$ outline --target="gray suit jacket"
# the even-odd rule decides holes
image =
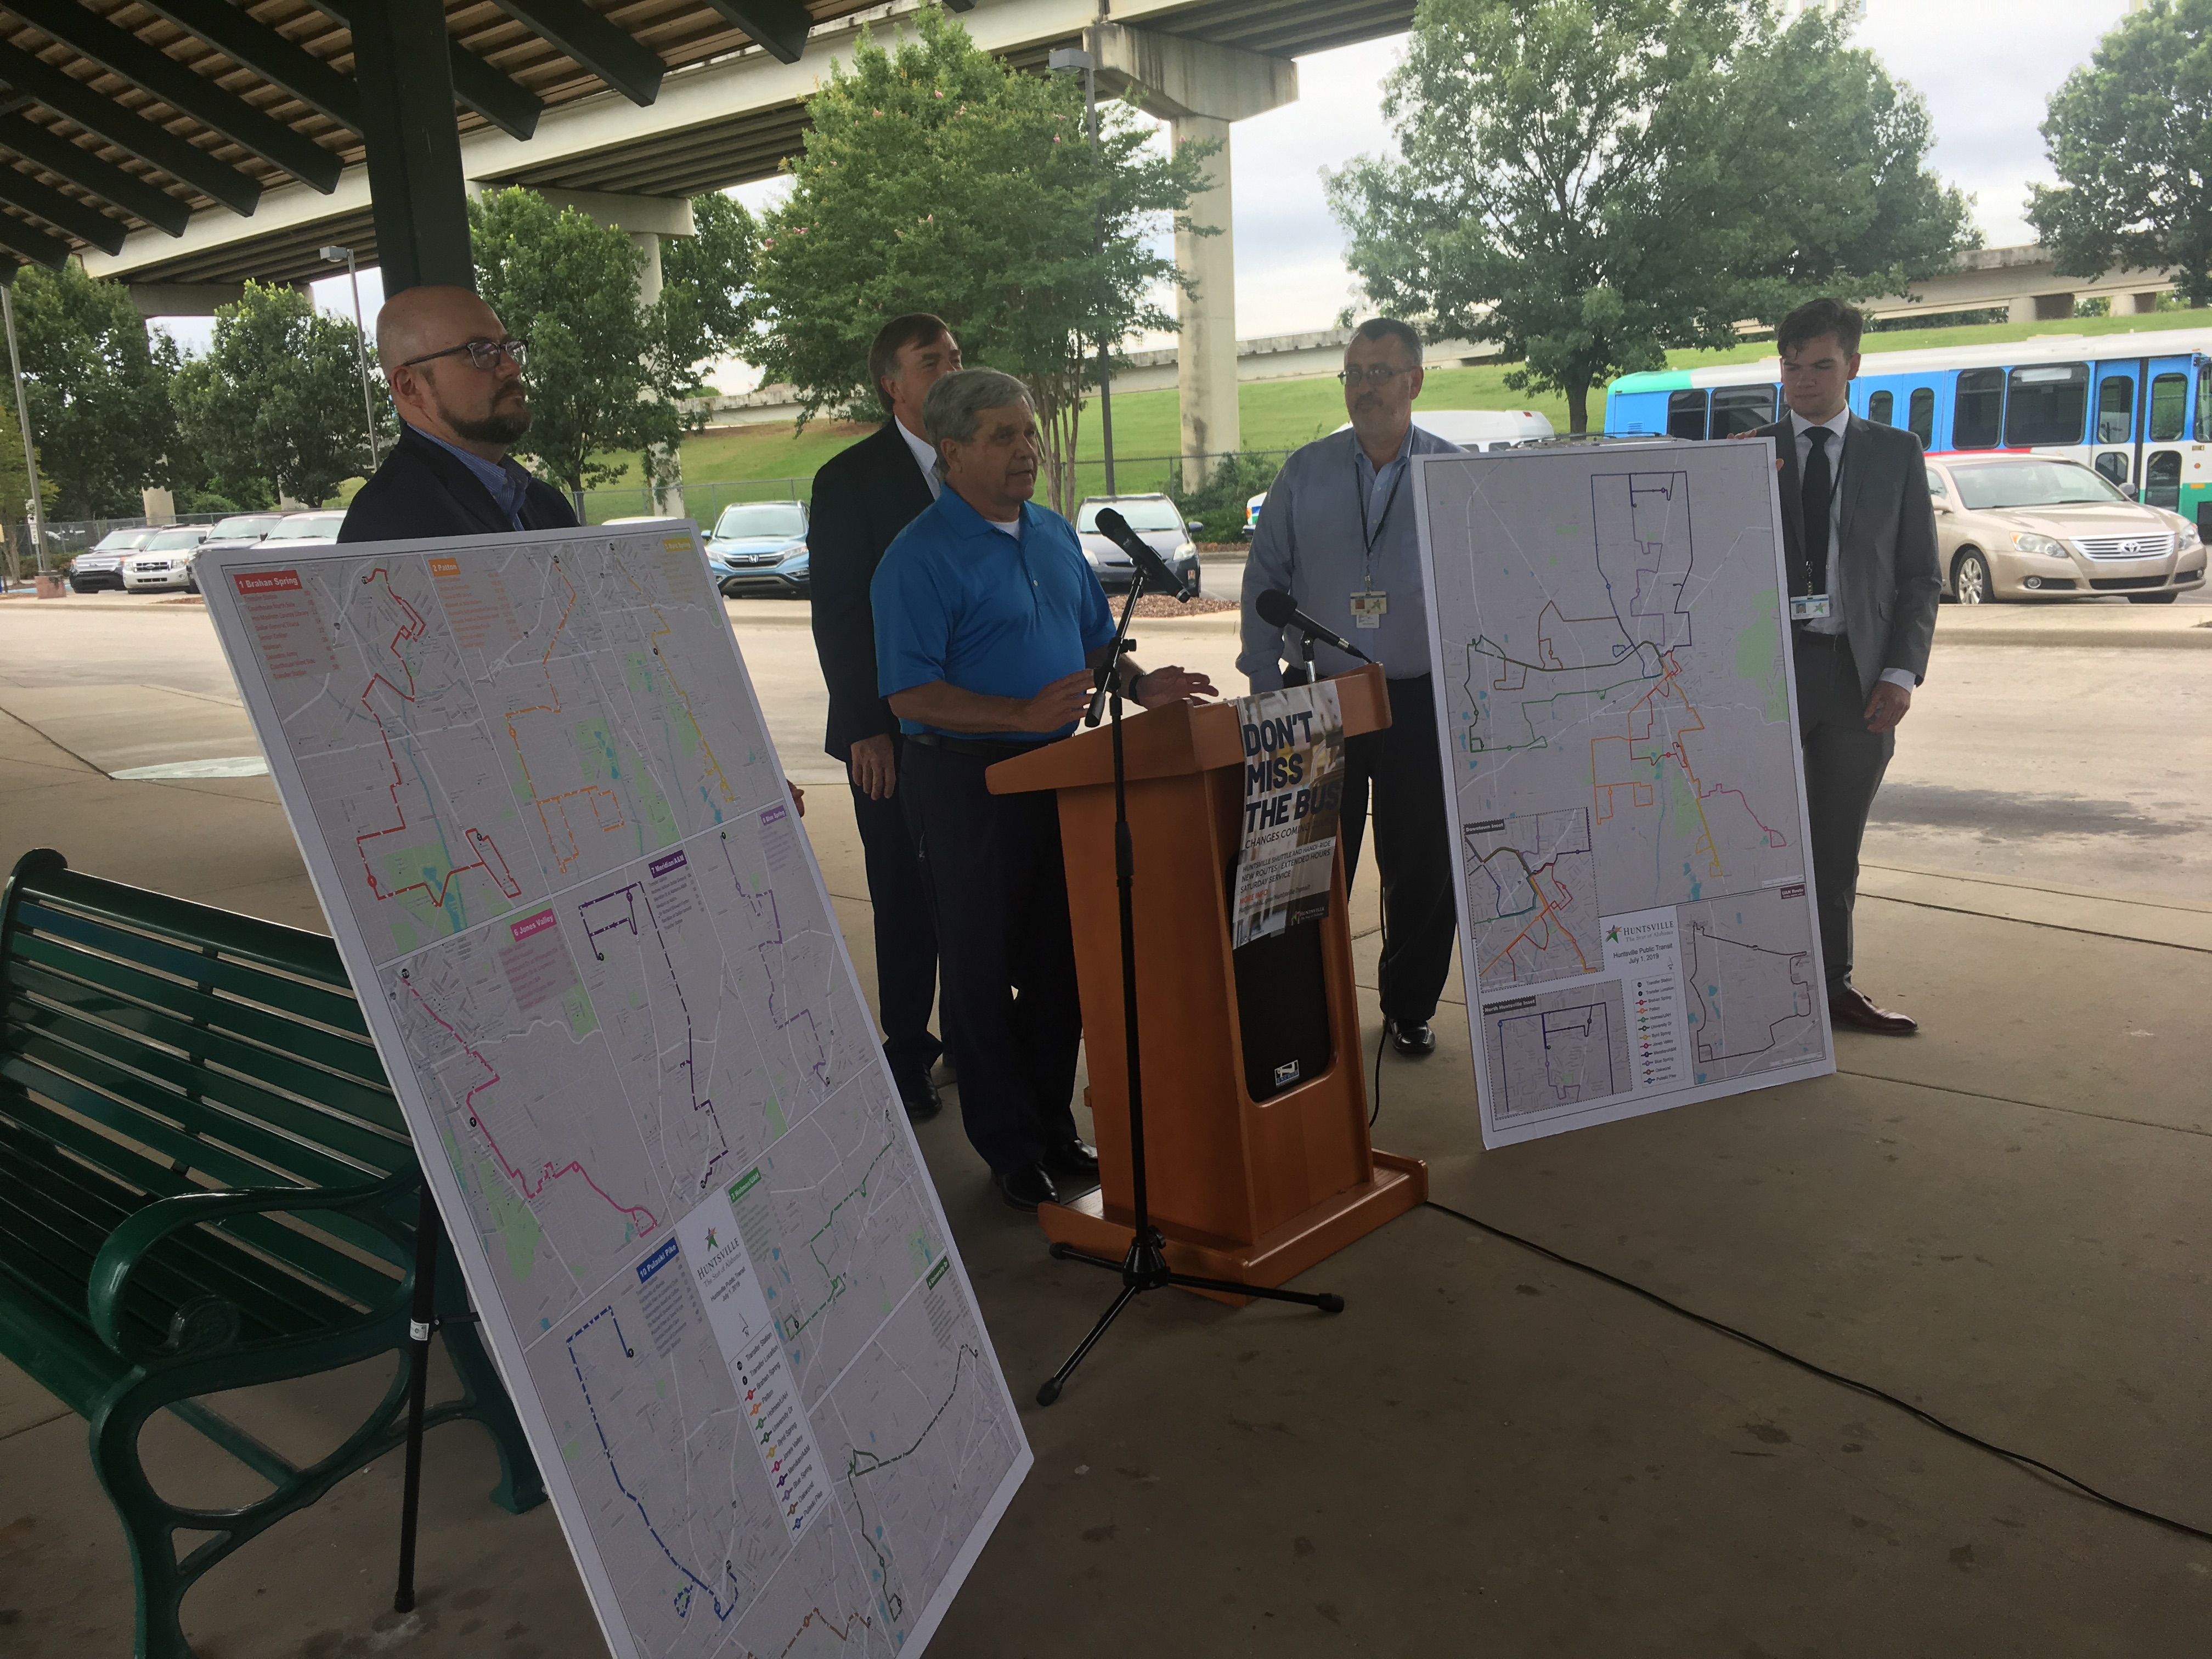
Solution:
[[[1841,483],[1838,544],[1830,552],[1830,583],[1840,592],[1852,653],[1866,698],[1886,668],[1905,669],[1918,682],[1924,678],[1942,586],[1936,527],[1919,440],[1907,429],[1871,423],[1853,414],[1846,424]],[[1778,479],[1785,542],[1793,567],[1802,558],[1802,489],[1792,427],[1787,416],[1754,434],[1772,436],[1782,464]]]

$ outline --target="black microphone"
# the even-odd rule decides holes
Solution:
[[[1365,663],[1373,660],[1350,641],[1297,609],[1292,597],[1281,590],[1269,589],[1261,591],[1256,601],[1256,608],[1263,621],[1278,629],[1294,627]]]
[[[1096,517],[1096,529],[1129,556],[1135,569],[1149,585],[1173,594],[1179,602],[1187,602],[1194,596],[1152,547],[1133,531],[1120,513],[1111,507],[1102,509]]]

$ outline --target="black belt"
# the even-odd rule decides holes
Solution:
[[[1046,739],[1032,744],[957,738],[934,732],[908,733],[906,742],[954,754],[973,757],[994,763],[1023,756],[1058,739]]]

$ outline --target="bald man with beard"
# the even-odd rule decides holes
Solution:
[[[337,539],[342,543],[414,539],[575,526],[579,521],[562,492],[535,478],[509,456],[510,447],[529,430],[531,416],[520,375],[527,351],[480,297],[463,288],[428,286],[406,289],[385,303],[376,321],[379,360],[403,424],[401,439],[350,504]]]

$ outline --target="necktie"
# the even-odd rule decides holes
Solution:
[[[1802,485],[1801,500],[1805,553],[1810,580],[1810,592],[1817,595],[1828,592],[1827,569],[1831,530],[1832,472],[1826,443],[1832,434],[1826,427],[1813,426],[1806,429],[1809,447]]]

